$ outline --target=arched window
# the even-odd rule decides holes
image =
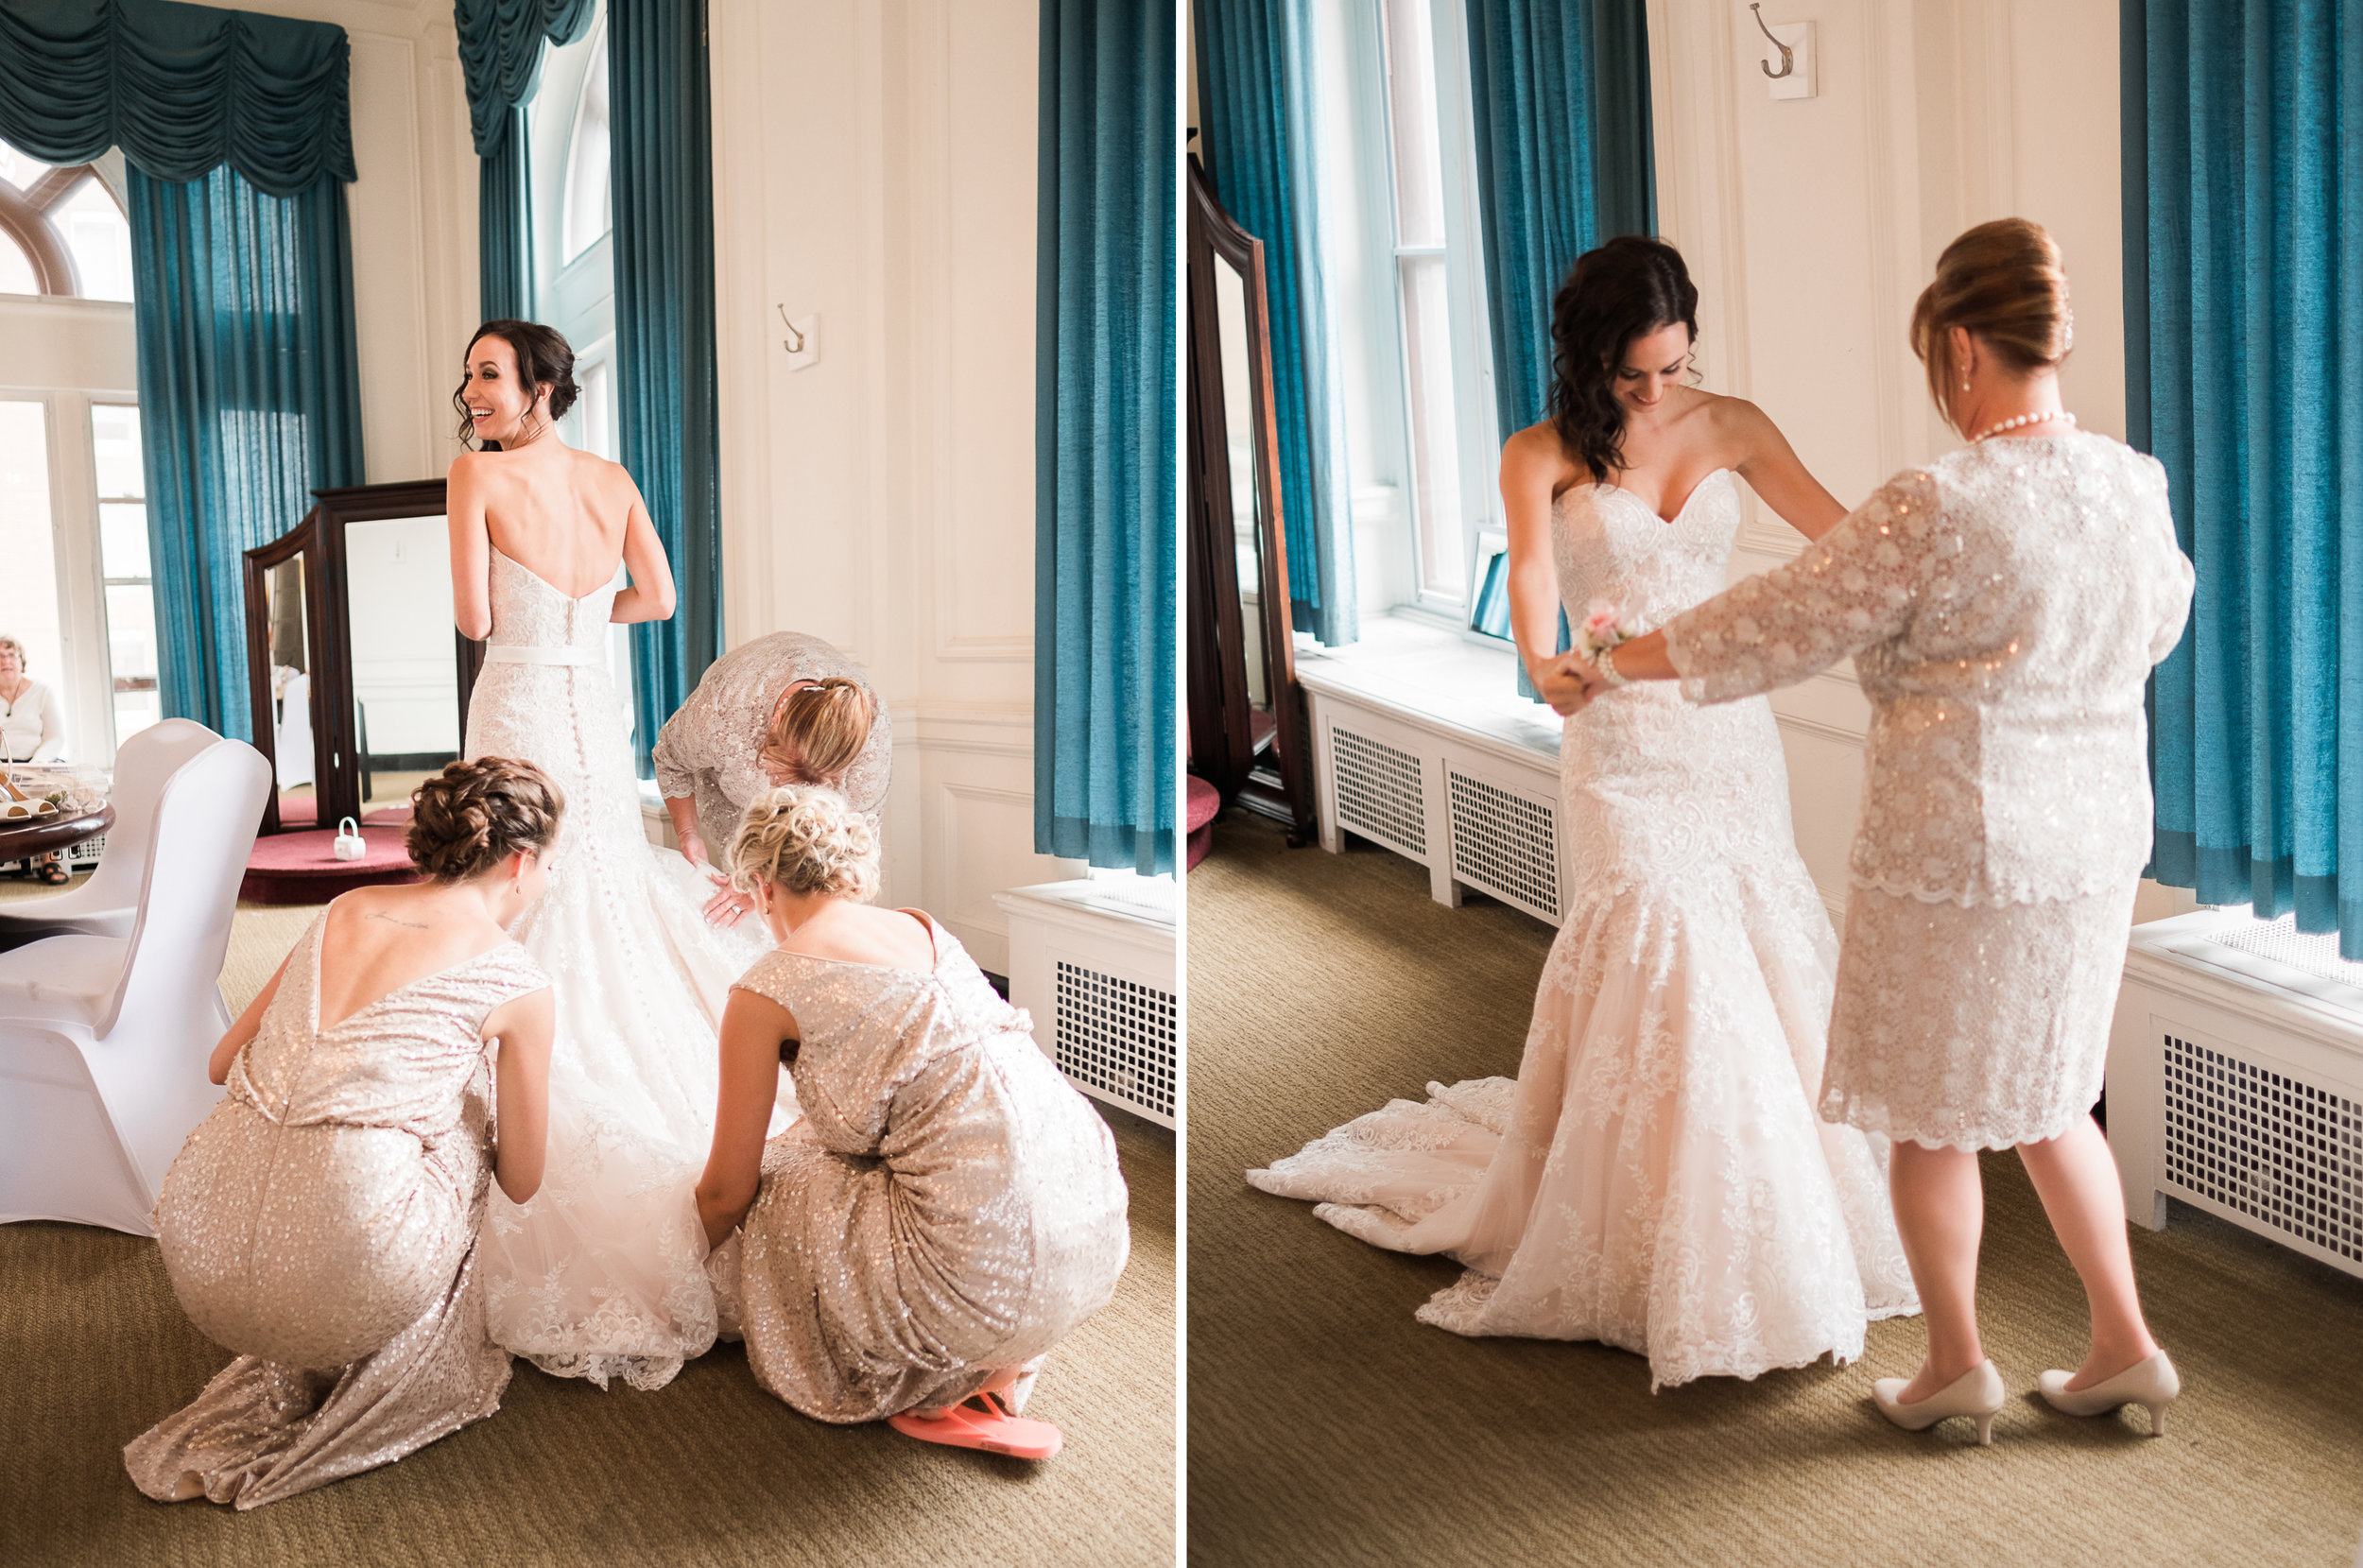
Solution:
[[[55,167],[0,143],[0,293],[54,295],[124,302],[131,301],[131,261],[128,221],[118,197],[93,164]]]

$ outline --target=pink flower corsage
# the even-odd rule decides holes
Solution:
[[[1602,653],[1632,639],[1639,633],[1631,618],[1621,607],[1604,599],[1595,599],[1588,604],[1581,624],[1573,633],[1573,646],[1590,663],[1596,664]]]

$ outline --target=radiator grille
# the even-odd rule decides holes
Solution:
[[[1072,1080],[1171,1126],[1174,1120],[1178,1059],[1173,993],[1062,959],[1055,964],[1055,1060]]]
[[[2163,1035],[2165,1077],[2165,1153],[2168,1183],[2350,1262],[2363,1261],[2363,1108],[2355,1100],[2221,1051],[2187,1042],[2169,1032]]]
[[[1415,856],[1425,856],[1425,801],[1419,757],[1333,724],[1332,755],[1338,819],[1343,825]]]
[[[1449,769],[1447,777],[1454,876],[1556,922],[1561,916],[1556,838],[1556,815],[1552,806]]]

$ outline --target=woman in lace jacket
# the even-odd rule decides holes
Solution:
[[[683,706],[666,721],[651,751],[655,775],[683,856],[719,884],[705,912],[710,922],[737,924],[752,905],[712,863],[711,848],[729,849],[744,807],[778,784],[815,784],[836,787],[876,826],[890,779],[891,726],[862,668],[834,646],[815,636],[784,631],[754,639],[712,663]],[[830,688],[818,698],[797,698],[818,686]]]
[[[1946,249],[1911,324],[1935,401],[1969,446],[1894,478],[1792,563],[1737,585],[1588,665],[1566,656],[1591,701],[1628,681],[1679,679],[1689,700],[1714,703],[1798,682],[1851,654],[1873,712],[1821,1107],[1823,1116],[1891,1136],[1894,1211],[1926,1317],[1929,1353],[1916,1378],[1879,1381],[1880,1409],[1915,1431],[1953,1414],[1972,1417],[1984,1442],[2006,1395],[1980,1344],[1973,1297],[1983,1206],[1976,1150],[2015,1146],[2089,1296],[2093,1343],[2078,1372],[2044,1372],[2039,1386],[2054,1406],[2079,1415],[2144,1403],[2156,1429],[2179,1385],[2142,1318],[2116,1170],[2092,1116],[2151,819],[2144,696],[2147,672],[2181,638],[2194,577],[2176,543],[2162,466],[2113,439],[2078,432],[2060,402],[2057,370],[2072,340],[2065,281],[2052,239],[2031,221],[2007,219],[1974,227]]]

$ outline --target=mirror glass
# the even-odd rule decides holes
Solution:
[[[1261,754],[1277,727],[1272,713],[1265,639],[1268,631],[1262,590],[1259,474],[1255,459],[1252,393],[1245,288],[1242,278],[1227,258],[1217,253],[1213,258],[1214,289],[1218,325],[1235,562],[1241,616],[1241,630],[1253,750]]]
[[[311,693],[312,676],[317,661],[310,646],[305,585],[306,552],[301,551],[264,572],[263,582],[268,608],[267,625],[273,723],[272,744],[283,825],[309,825],[317,820],[315,744]]]
[[[458,716],[457,663],[446,518],[437,515],[348,523],[343,527],[351,643],[349,651],[362,809],[405,805],[418,784],[458,756],[462,739]]]

